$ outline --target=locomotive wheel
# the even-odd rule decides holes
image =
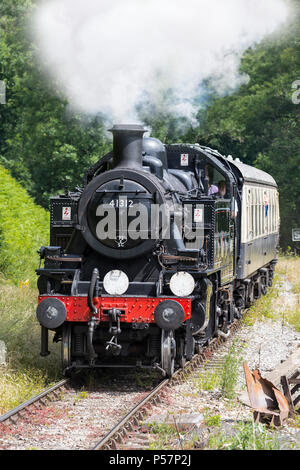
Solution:
[[[64,324],[62,333],[61,354],[61,359],[62,367],[63,371],[68,367],[71,365],[71,335],[72,331],[70,325],[65,325]]]
[[[162,330],[161,341],[161,363],[162,367],[166,373],[167,377],[171,377],[173,375],[175,368],[176,345],[175,339],[174,338],[173,331]]]

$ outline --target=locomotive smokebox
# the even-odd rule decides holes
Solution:
[[[113,133],[113,167],[137,169],[142,167],[143,138],[143,136],[146,131],[141,125],[115,125],[112,129],[108,130]]]

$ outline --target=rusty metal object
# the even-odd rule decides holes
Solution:
[[[288,418],[290,411],[289,403],[283,394],[269,381],[262,377],[258,369],[251,371],[245,361],[243,364],[249,398],[251,406],[254,411],[254,418],[255,422],[262,422],[271,424],[276,427],[282,426],[285,420]]]

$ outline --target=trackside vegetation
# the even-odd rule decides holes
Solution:
[[[7,352],[6,363],[0,367],[0,414],[19,404],[44,388],[46,383],[54,381],[59,373],[59,362],[57,354],[58,350],[57,345],[49,345],[52,353],[46,360],[39,355],[40,343],[40,331],[35,312],[37,300],[36,277],[35,270],[38,266],[39,258],[37,251],[41,245],[48,243],[49,233],[49,213],[44,209],[36,205],[25,189],[11,177],[8,171],[0,166],[0,340],[5,342]]]
[[[39,257],[36,251],[44,244],[48,244],[49,232],[49,213],[44,209],[36,205],[23,187],[12,178],[7,170],[0,166],[0,271],[6,279],[10,279],[15,283],[26,282],[32,285],[36,282],[36,277],[35,270],[38,266]]]
[[[46,358],[40,357],[40,328],[36,318],[37,289],[24,284],[20,286],[13,285],[4,280],[0,272],[0,340],[4,341],[7,349],[6,365],[0,365],[0,415],[31,397],[42,390],[46,385],[52,383],[58,378],[60,373],[59,346],[51,341],[53,334],[50,334],[49,345],[50,355]]]

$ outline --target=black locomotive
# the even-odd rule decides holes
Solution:
[[[216,335],[230,335],[230,323],[241,316],[242,310],[267,291],[272,282],[277,253],[279,222],[278,196],[276,183],[270,175],[210,149],[196,144],[164,145],[156,139],[144,137],[145,129],[139,125],[113,126],[113,151],[100,159],[86,174],[83,187],[51,199],[51,217],[50,246],[40,248],[40,255],[45,267],[37,269],[39,294],[37,316],[41,326],[41,355],[48,355],[48,329],[55,331],[54,341],[62,341],[62,368],[66,374],[78,368],[129,367],[157,368],[170,377],[176,366],[181,366]]]

